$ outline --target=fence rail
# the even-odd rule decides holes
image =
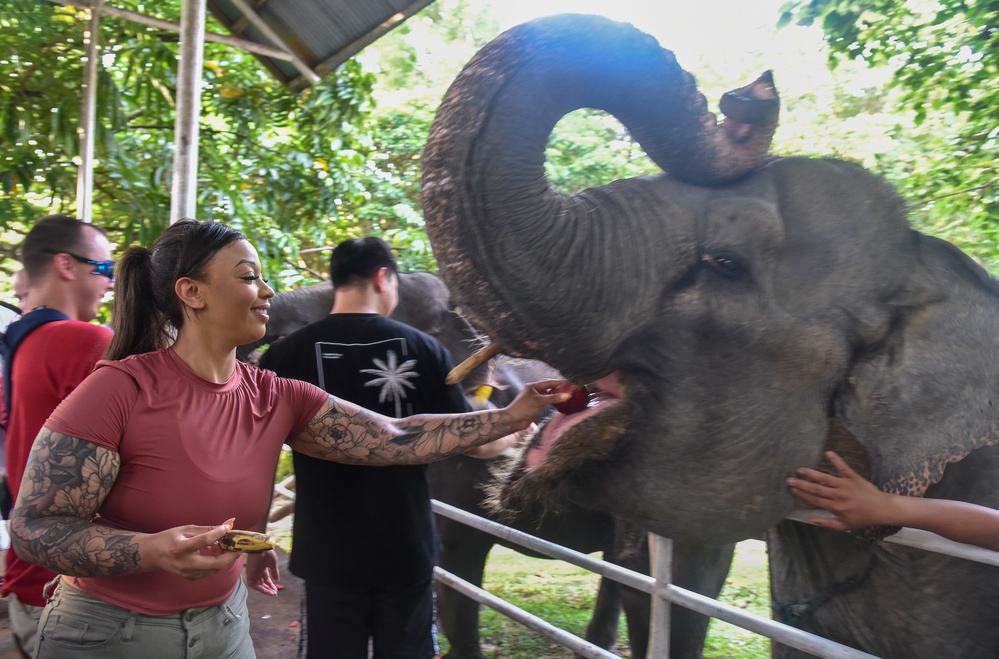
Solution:
[[[555,626],[536,616],[438,567],[434,567],[434,579],[510,618],[574,651],[579,655],[588,659],[601,659],[618,658],[620,656],[607,651]]]
[[[653,595],[653,611],[654,627],[664,627],[657,636],[655,628],[650,638],[649,657],[668,658],[668,606],[660,606],[657,613],[657,600],[669,602],[721,620],[824,659],[876,659],[875,656],[769,619],[758,616],[672,584],[670,576],[671,543],[668,539],[650,534],[655,576],[644,575],[588,556],[584,554],[503,525],[434,499],[433,508],[436,513],[544,555],[563,560],[646,593]],[[536,617],[438,568],[435,572],[435,578],[469,597],[487,605],[585,657],[617,657]],[[915,529],[904,528],[884,541],[992,565],[999,566],[999,553],[970,545],[954,542],[932,533]],[[829,514],[818,510],[803,510],[792,513],[786,519],[806,523],[809,518]]]
[[[899,532],[885,538],[883,542],[898,544],[965,559],[994,566],[999,566],[999,552],[989,550],[975,546],[952,541],[930,532],[911,528],[902,528]],[[831,516],[831,514],[820,510],[795,510],[786,519],[807,523],[808,519],[820,516]]]
[[[550,557],[565,561],[653,596],[653,622],[650,638],[649,656],[668,659],[669,608],[661,603],[669,602],[737,626],[824,659],[878,659],[875,656],[772,620],[758,616],[672,584],[670,574],[671,540],[650,534],[654,576],[645,575],[588,556],[584,554],[503,525],[434,499],[432,505],[435,513]],[[603,659],[617,656],[559,628],[439,568],[435,568],[434,579],[516,621],[587,658]],[[999,567],[999,552],[951,541],[935,534],[917,529],[904,528],[883,541],[921,549]],[[275,491],[291,500],[282,515],[290,513],[294,505],[294,481],[292,477],[275,485]],[[806,523],[812,517],[829,515],[820,510],[797,510],[786,519]]]

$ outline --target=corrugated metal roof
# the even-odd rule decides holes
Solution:
[[[300,70],[306,66],[321,77],[332,71],[349,58],[423,8],[434,0],[207,0],[208,9],[233,35],[261,44],[286,49],[300,60],[301,67],[290,61],[255,54],[273,75],[292,91],[299,91],[311,84],[311,79]],[[243,2],[258,14],[264,25],[252,21],[239,8]],[[268,30],[283,43],[276,43],[267,35]]]

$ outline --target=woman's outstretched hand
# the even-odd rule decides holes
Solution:
[[[539,382],[531,383],[524,386],[513,401],[506,408],[513,416],[519,430],[529,427],[535,420],[542,409],[546,406],[564,402],[569,399],[570,393],[549,393],[561,385],[566,385],[566,380],[545,380]]]

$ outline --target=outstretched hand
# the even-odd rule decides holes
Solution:
[[[540,382],[530,383],[523,387],[516,397],[506,408],[514,417],[518,424],[518,429],[527,428],[535,420],[542,409],[549,405],[553,405],[564,402],[569,399],[570,393],[548,393],[567,382],[563,380],[545,380]]]
[[[878,525],[893,525],[890,519],[890,509],[892,505],[892,496],[882,491],[858,474],[836,453],[829,451],[824,454],[837,471],[838,476],[807,468],[798,468],[796,472],[800,478],[788,478],[787,484],[795,496],[807,505],[832,512],[836,517],[814,517],[808,521],[818,526],[842,531]]]
[[[152,566],[191,580],[196,580],[213,575],[229,566],[240,558],[240,553],[222,551],[217,543],[229,529],[225,525],[209,526],[185,525],[149,535],[144,550],[149,552]]]

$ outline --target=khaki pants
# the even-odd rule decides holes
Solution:
[[[23,656],[33,658],[36,641],[39,620],[44,607],[29,605],[22,602],[12,593],[7,596],[8,604],[8,611],[10,627],[19,650]]]
[[[147,616],[112,605],[64,583],[57,586],[41,617],[36,659],[68,659],[72,658],[101,659],[256,659],[249,631],[249,617],[246,606],[247,591],[241,580],[224,605],[192,609],[168,616]]]

